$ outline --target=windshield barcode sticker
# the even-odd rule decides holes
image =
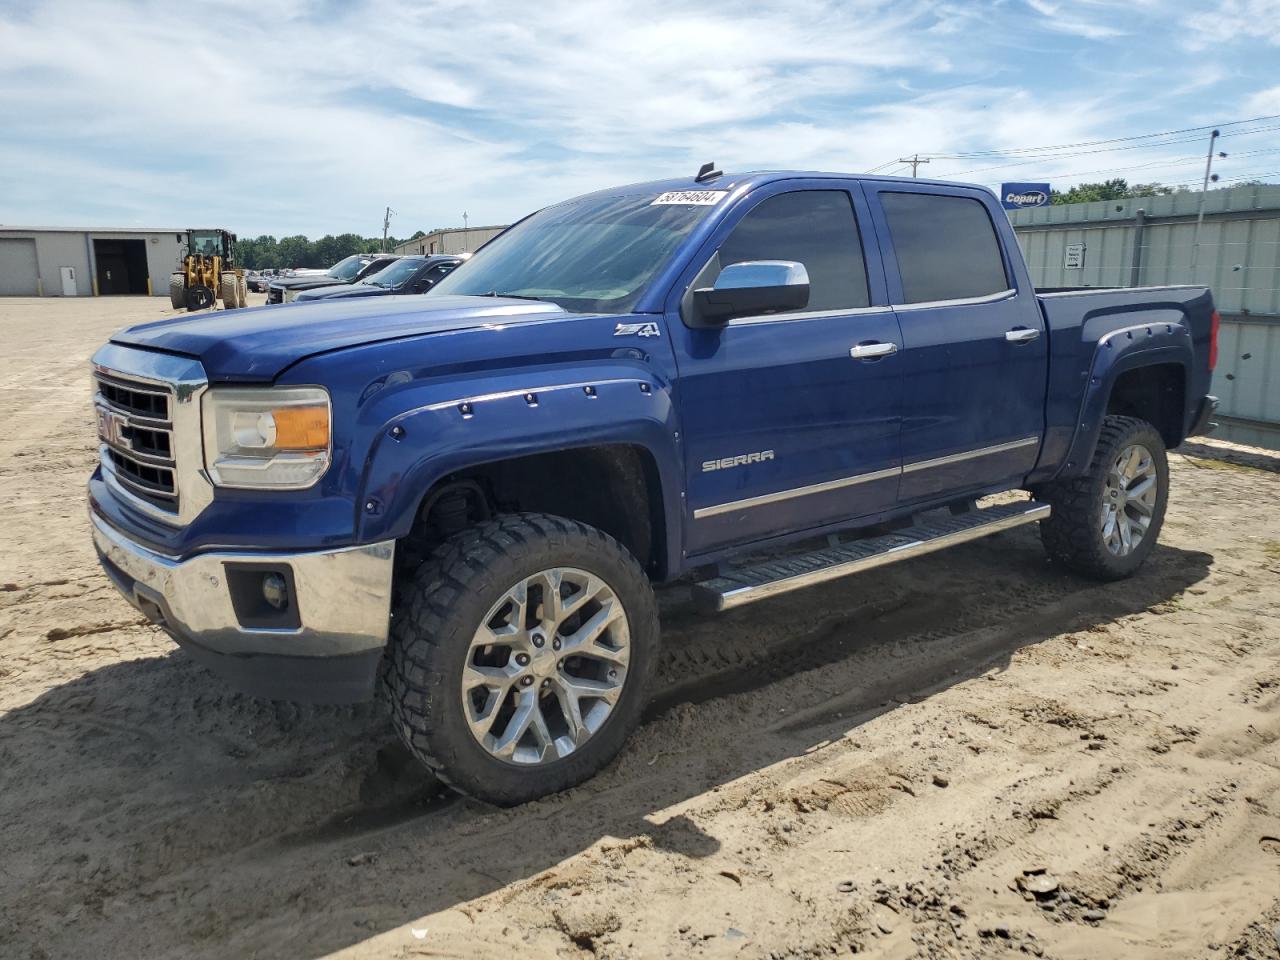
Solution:
[[[652,201],[651,205],[713,205],[717,203],[726,195],[728,191],[707,190],[709,191],[681,191],[667,192],[660,195]]]

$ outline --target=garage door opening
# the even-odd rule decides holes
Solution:
[[[0,296],[36,296],[39,292],[39,279],[35,239],[0,238]]]
[[[99,295],[148,295],[148,272],[145,240],[120,240],[94,239],[93,244],[96,263],[97,288]]]

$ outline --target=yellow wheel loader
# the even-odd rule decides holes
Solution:
[[[247,284],[243,270],[236,265],[236,235],[220,229],[193,229],[186,232],[186,248],[181,271],[173,273],[170,278],[171,305],[176,309],[199,310],[211,307],[216,300],[221,300],[225,310],[247,306]]]

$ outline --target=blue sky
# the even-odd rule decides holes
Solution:
[[[706,159],[728,170],[787,167],[861,172],[913,153],[944,155],[1078,143],[1280,114],[1280,0],[983,0],[865,0],[773,4],[666,0],[499,2],[305,2],[220,0],[206,16],[190,4],[96,0],[0,0],[0,223],[227,227],[241,234],[380,233],[383,206],[394,208],[393,234],[442,226],[504,223],[555,200],[614,184],[691,173]],[[921,174],[998,185],[1003,179],[1050,180],[1056,186],[1120,175],[1134,182],[1193,182],[1201,173],[1205,143],[1191,141],[1102,149],[932,160]],[[1223,128],[1221,177],[1280,180],[1280,120]]]

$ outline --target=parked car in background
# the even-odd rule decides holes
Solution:
[[[253,271],[246,272],[246,282],[249,289],[255,292],[266,292],[270,283],[271,279],[265,272]]]
[[[322,286],[352,283],[382,269],[398,258],[394,255],[384,254],[353,254],[324,271],[310,271],[296,270],[289,276],[272,282],[268,288],[267,304],[276,304],[292,300],[290,293]]]
[[[297,292],[293,299],[296,302],[396,295],[424,294],[463,261],[458,256],[434,255],[430,256],[403,256],[379,272],[370,274],[354,283],[320,287]]]

